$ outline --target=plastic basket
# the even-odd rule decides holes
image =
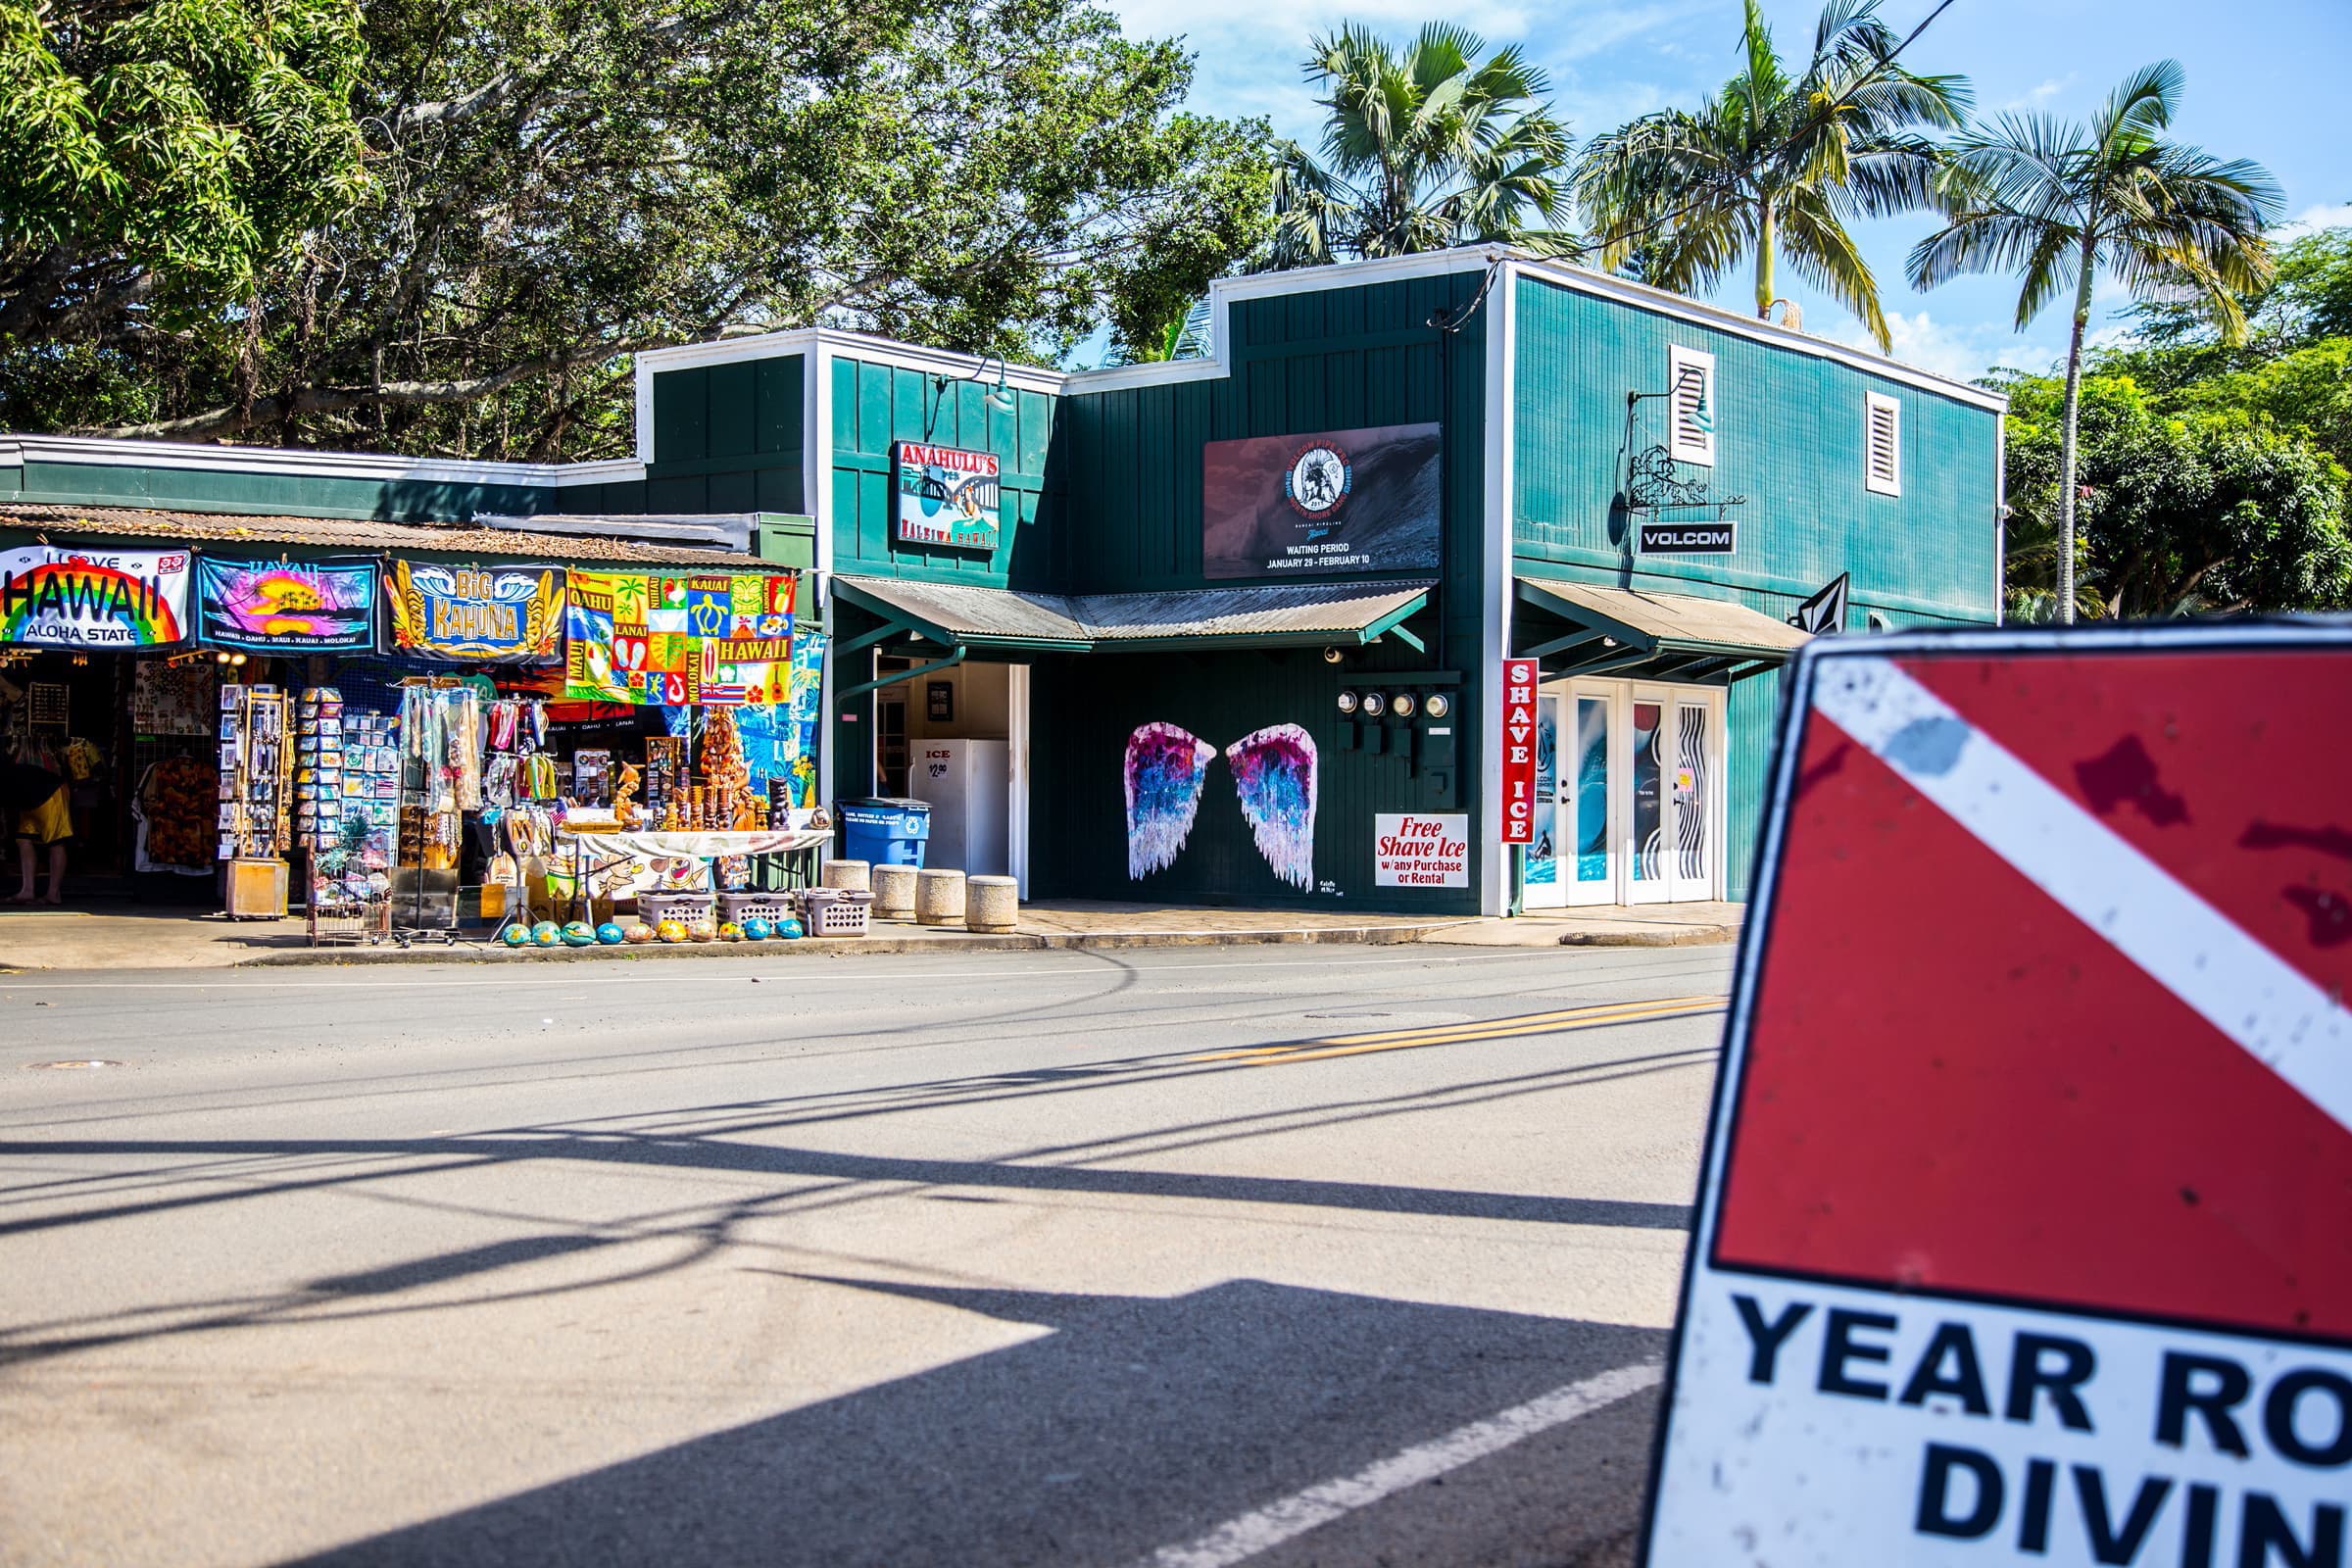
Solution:
[[[807,935],[810,937],[860,937],[867,934],[872,899],[870,892],[816,888],[800,890],[796,896],[801,907]]]
[[[639,918],[656,926],[666,919],[689,923],[712,918],[712,901],[710,893],[660,894],[656,893],[640,893],[637,898]]]
[[[720,921],[740,924],[752,918],[765,919],[773,923],[793,914],[791,896],[783,892],[760,892],[756,893],[723,893],[718,896]]]

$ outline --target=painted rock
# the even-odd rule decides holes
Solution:
[[[640,919],[624,929],[624,941],[633,944],[648,943],[656,939],[656,931],[653,925]]]
[[[540,921],[532,928],[531,937],[534,947],[549,948],[560,946],[563,941],[562,927],[552,921]]]
[[[594,928],[583,921],[572,921],[564,926],[561,933],[564,944],[569,947],[586,947],[594,945],[597,939]]]
[[[688,937],[688,929],[684,922],[672,919],[666,919],[660,922],[657,933],[661,941],[667,943],[678,943],[686,941]]]
[[[743,926],[733,921],[722,922],[717,928],[716,935],[718,940],[726,942],[738,942],[744,940],[745,932]]]
[[[766,918],[754,916],[742,922],[741,932],[743,939],[750,941],[763,941],[769,939],[773,933],[772,925]]]
[[[532,939],[531,930],[520,924],[510,924],[504,928],[500,938],[509,948],[520,948],[528,946]]]
[[[618,945],[625,940],[622,928],[616,922],[607,921],[596,927],[595,936],[598,943],[605,945]]]
[[[774,935],[781,939],[792,940],[801,938],[805,934],[803,924],[798,918],[788,916],[775,923]]]

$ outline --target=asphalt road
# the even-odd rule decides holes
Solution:
[[[1271,948],[476,969],[0,976],[0,1564],[744,1564],[1300,1568],[1303,1564],[1596,1565],[1629,1561],[1728,974],[1728,950],[1526,951]]]

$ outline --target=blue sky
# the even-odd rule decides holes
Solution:
[[[2224,157],[2249,157],[2266,165],[2283,187],[2289,215],[2306,222],[2352,222],[2352,137],[2343,133],[2346,68],[2352,65],[2351,0],[1958,0],[1903,57],[1917,70],[1969,76],[1981,115],[2018,108],[2084,118],[2129,70],[2166,56],[2182,62],[2188,84],[2175,135]],[[1109,0],[1132,34],[1182,35],[1200,58],[1193,103],[1208,113],[1266,116],[1279,133],[1312,140],[1319,113],[1298,68],[1310,35],[1352,20],[1404,38],[1435,14],[1477,28],[1492,45],[1516,41],[1551,74],[1554,105],[1580,140],[1667,104],[1690,105],[1735,71],[1740,0],[1448,0],[1441,9],[1424,0]],[[2015,287],[2000,279],[1966,279],[1920,296],[1901,277],[1905,252],[1931,226],[1921,216],[1868,224],[1861,235],[1894,326],[1896,356],[1943,373],[1971,378],[1995,364],[2041,370],[2064,353],[2063,312],[2050,309],[2023,335],[2013,330]],[[1784,58],[1803,56],[1819,0],[1765,0]],[[1839,306],[1783,281],[1803,307],[1808,330],[1863,343],[1860,323]],[[1904,33],[1933,8],[1933,0],[1887,0],[1881,14]],[[1743,308],[1752,295],[1744,277],[1726,290],[1721,303]],[[2102,293],[2103,315],[2124,301],[2110,291]]]

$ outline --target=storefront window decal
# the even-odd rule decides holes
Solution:
[[[1576,743],[1577,768],[1574,784],[1577,844],[1577,881],[1591,883],[1605,882],[1609,877],[1607,832],[1607,733],[1608,700],[1597,697],[1577,698]]]
[[[1680,708],[1675,798],[1677,828],[1678,876],[1686,880],[1697,880],[1707,876],[1706,810],[1708,790],[1707,746],[1707,710],[1697,705],[1689,703]]]
[[[1662,704],[1639,701],[1633,705],[1633,741],[1634,760],[1632,777],[1635,858],[1632,872],[1636,880],[1652,881],[1664,878],[1663,811],[1661,799],[1663,716]]]
[[[1525,882],[1531,886],[1550,886],[1559,880],[1559,851],[1557,790],[1558,729],[1557,716],[1558,699],[1546,697],[1540,705],[1536,738],[1536,799],[1534,839],[1526,854]]]

